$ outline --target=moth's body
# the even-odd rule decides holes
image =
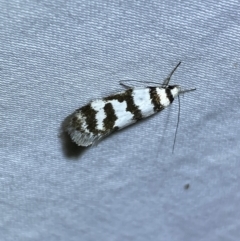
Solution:
[[[67,130],[74,142],[80,146],[88,146],[92,144],[96,141],[116,130],[118,130],[130,125],[157,112],[162,110],[172,103],[174,99],[178,94],[181,89],[177,86],[168,86],[166,87],[154,87],[132,88],[98,100],[95,100],[75,111],[68,125]]]
[[[66,130],[70,135],[73,141],[80,146],[88,146],[93,144],[114,131],[121,129],[164,109],[173,102],[174,98],[180,94],[188,91],[182,91],[179,85],[168,85],[171,76],[180,63],[179,63],[170,74],[163,84],[158,87],[150,87],[130,88],[126,90],[101,99],[95,100],[75,111],[71,117],[69,122],[67,125]]]

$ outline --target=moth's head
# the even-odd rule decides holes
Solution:
[[[188,89],[182,89],[181,86],[177,85],[173,85],[169,86],[166,88],[170,89],[171,93],[173,97],[174,98],[181,94],[185,94],[184,93],[196,90],[196,88]]]
[[[169,85],[167,88],[170,90],[173,97],[174,98],[178,96],[181,92],[181,87],[178,85]]]

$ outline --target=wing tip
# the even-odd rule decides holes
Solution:
[[[92,134],[93,133],[83,133],[73,128],[69,127],[67,127],[67,132],[70,136],[73,142],[75,142],[78,146],[87,147],[93,145],[94,145],[95,141],[96,143],[100,137]]]

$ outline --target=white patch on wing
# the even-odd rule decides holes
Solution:
[[[165,107],[167,107],[170,103],[170,102],[166,94],[166,90],[163,88],[156,88],[157,94],[159,95],[160,99],[160,104],[164,106]]]
[[[133,89],[132,97],[133,95],[133,100],[135,104],[141,112],[143,117],[146,117],[151,115],[154,114],[154,106],[150,97],[149,88],[135,88],[136,89]]]
[[[91,103],[91,107],[97,112],[95,117],[97,122],[97,124],[96,128],[99,130],[104,130],[104,125],[103,121],[106,117],[106,115],[104,109],[105,104],[106,106],[106,101],[101,100],[97,100],[92,102]]]
[[[111,103],[115,112],[117,119],[115,122],[114,127],[119,127],[120,129],[125,127],[135,122],[133,119],[133,114],[130,112],[126,110],[127,106],[127,105],[126,101],[120,102],[117,100],[111,100],[106,102],[107,103]]]

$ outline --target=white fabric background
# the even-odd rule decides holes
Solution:
[[[143,240],[185,240],[239,240],[240,234],[240,107],[240,79],[240,2],[236,0],[210,1],[94,1],[5,0],[0,0],[0,205],[0,241],[25,240],[82,240],[86,241],[105,240]],[[65,117],[89,101],[122,90],[118,80],[127,79],[162,82],[180,59],[182,64],[172,78],[172,82],[187,88],[196,87],[197,91],[187,94],[181,98],[181,119],[174,154],[171,153],[177,119],[178,105],[176,100],[170,108],[150,118],[107,138],[96,147],[81,151],[60,135],[60,126]],[[189,190],[183,187],[190,183]]]

